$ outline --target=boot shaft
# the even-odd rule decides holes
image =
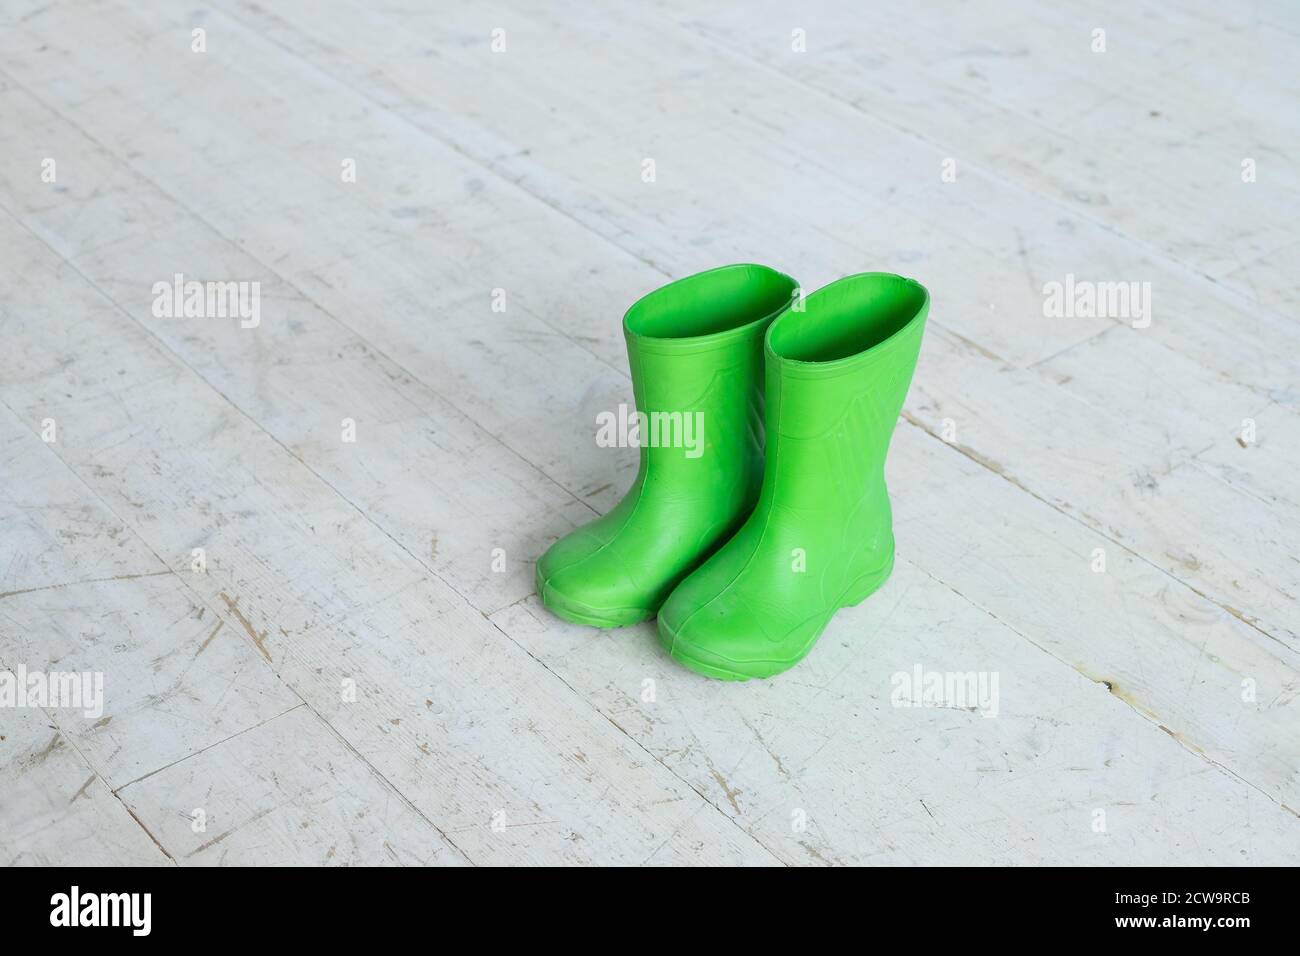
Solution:
[[[929,306],[928,292],[913,280],[880,272],[842,278],[807,297],[802,312],[788,311],[771,324],[766,340],[767,448],[764,493],[777,496],[774,505],[813,515],[837,515],[833,520],[889,523],[889,508],[883,472],[888,446],[915,368]]]
[[[742,265],[710,270],[664,286],[634,303],[623,320],[636,407],[640,449],[639,482],[715,482],[737,494],[754,498],[761,480],[764,437],[764,336],[772,320],[790,304],[797,288],[793,279],[765,267]]]

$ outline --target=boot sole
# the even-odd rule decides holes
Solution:
[[[753,662],[749,671],[733,670],[698,660],[677,649],[676,636],[661,621],[658,629],[661,642],[672,659],[693,672],[718,680],[742,682],[754,679],[765,679],[784,672],[799,663],[813,648],[831,619],[838,610],[859,604],[878,590],[890,577],[894,564],[894,554],[892,548],[888,560],[883,568],[854,582],[843,594],[812,639],[795,657],[786,661],[777,660]]]

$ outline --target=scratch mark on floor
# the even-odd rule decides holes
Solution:
[[[267,634],[265,630],[259,635],[248,619],[238,607],[238,598],[231,599],[223,590],[219,595],[226,604],[231,613],[235,616],[266,660],[272,663],[272,659],[264,643]]]
[[[743,791],[739,789],[734,789],[720,772],[714,768],[711,768],[711,774],[723,790],[728,801],[738,815],[742,812],[738,804],[737,798]]]
[[[62,737],[57,731],[48,745],[34,756],[31,762],[33,764],[40,763],[50,756],[62,743]]]
[[[224,621],[218,621],[217,625],[202,643],[197,650],[194,656],[196,657],[203,653],[203,652],[211,642],[224,624]]]
[[[798,843],[811,858],[827,866],[834,866],[836,862],[826,858],[822,853],[812,846],[804,842]]]
[[[787,779],[790,779],[790,775],[779,754],[775,752],[762,735],[753,725],[749,720],[742,718],[742,721],[745,725],[755,737],[774,762],[776,768],[781,775]]]
[[[73,803],[87,792],[88,789],[95,780],[97,775],[92,774],[85,782],[69,801],[69,804]]]
[[[0,599],[13,596],[69,587],[77,585],[101,583],[132,580],[172,574],[171,569],[162,571],[121,575],[80,581],[66,582],[37,587],[4,592],[0,592]]]
[[[261,811],[254,815],[246,821],[208,841],[186,855],[187,859],[196,855],[220,843],[244,827],[252,824],[275,811],[279,807],[272,807]]]

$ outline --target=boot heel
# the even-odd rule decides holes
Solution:
[[[855,606],[863,601],[881,587],[887,580],[891,574],[894,562],[894,553],[892,547],[889,556],[883,567],[855,581],[846,591],[840,602],[840,608]]]

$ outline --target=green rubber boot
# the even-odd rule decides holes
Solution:
[[[913,280],[880,272],[842,278],[806,297],[804,311],[786,311],[771,324],[766,339],[767,455],[759,503],[736,535],[676,588],[659,613],[659,634],[671,657],[693,670],[711,677],[739,680],[775,675],[804,658],[837,610],[860,602],[882,585],[892,570],[894,551],[891,510],[883,472],[886,452],[916,364],[929,303],[928,291]]]
[[[623,319],[639,427],[640,467],[630,491],[609,513],[557,541],[536,564],[537,591],[543,603],[561,618],[596,627],[620,627],[653,617],[674,587],[740,526],[756,503],[763,470],[764,336],[771,321],[791,303],[798,290],[792,278],[761,265],[732,265],[697,274],[664,286],[634,303]]]

